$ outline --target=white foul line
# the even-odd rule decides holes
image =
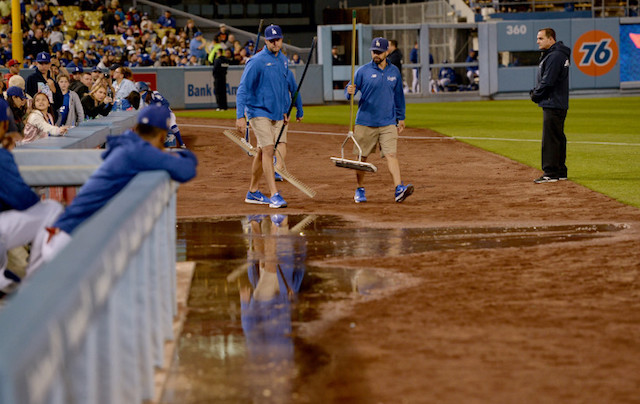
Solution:
[[[398,136],[402,139],[427,140],[454,140],[458,139],[465,140],[476,140],[499,141],[524,142],[542,142],[538,139],[518,139],[506,138],[484,137],[469,137],[459,136],[455,137],[445,136],[439,137],[441,136]],[[623,146],[640,146],[640,143],[603,142],[591,141],[567,141],[567,143],[574,144],[604,145]],[[321,132],[293,130],[289,130],[288,133],[297,133],[319,135],[341,136],[345,136],[345,133]],[[180,124],[180,126],[187,127],[213,128],[226,129],[235,129],[235,127],[226,126],[187,124]]]

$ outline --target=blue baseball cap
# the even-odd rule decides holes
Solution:
[[[5,99],[1,98],[0,99],[0,122],[8,121],[10,116],[9,105]]]
[[[19,97],[23,99],[27,98],[22,88],[21,88],[17,86],[12,86],[7,89],[7,96],[14,96]]]
[[[371,51],[375,51],[386,52],[388,49],[388,40],[384,38],[380,37],[373,39],[370,49]]]
[[[270,40],[283,38],[282,31],[280,27],[276,25],[270,25],[265,29],[265,33],[264,35],[266,40]]]
[[[36,62],[39,63],[50,63],[51,58],[49,53],[47,52],[41,52],[37,54],[36,58]]]
[[[170,112],[168,108],[164,106],[160,105],[149,105],[142,109],[138,115],[137,123],[142,124],[148,125],[164,130],[168,130],[170,126]]]
[[[73,73],[83,73],[84,71],[83,67],[78,65],[73,68]]]

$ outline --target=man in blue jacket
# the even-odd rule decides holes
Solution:
[[[533,182],[538,184],[543,183],[554,182],[567,179],[566,154],[566,137],[564,131],[564,125],[569,105],[569,71],[571,50],[560,41],[556,43],[556,32],[550,28],[544,28],[537,32],[537,43],[542,53],[537,74],[537,86],[530,91],[531,100],[543,108],[542,164],[544,174]]]
[[[2,172],[2,179],[0,183],[0,296],[14,284],[19,282],[20,278],[14,273],[15,268],[7,268],[8,259],[7,254],[10,250],[33,242],[39,232],[47,226],[51,225],[62,211],[62,207],[59,203],[50,200],[41,202],[39,197],[24,181],[20,174],[11,151],[15,146],[14,133],[7,133],[9,122],[9,107],[5,99],[0,99],[0,152],[0,172]]]
[[[102,155],[104,162],[91,176],[81,189],[73,201],[51,227],[47,229],[38,236],[43,246],[36,254],[27,270],[27,276],[43,263],[49,261],[70,241],[75,229],[104,206],[140,172],[158,170],[166,170],[173,180],[184,183],[196,176],[197,159],[191,151],[184,149],[169,153],[163,151],[164,140],[170,124],[170,110],[162,105],[149,105],[140,111],[134,131],[127,131],[119,136],[108,136],[107,141],[107,149]]]
[[[266,47],[247,61],[236,96],[236,127],[241,133],[245,133],[247,122],[245,116],[245,111],[256,136],[258,151],[253,160],[250,186],[245,199],[245,203],[260,204],[267,204],[272,208],[284,208],[288,205],[279,193],[275,183],[273,162],[274,152],[274,145],[283,125],[287,125],[289,120],[287,114],[291,99],[290,94],[288,60],[286,56],[281,52],[283,39],[282,30],[278,25],[271,25],[265,29],[265,35]],[[271,195],[269,199],[258,190],[259,181],[264,173]],[[280,140],[278,148],[278,159],[282,159],[286,151],[286,128]],[[301,111],[299,107],[297,118],[301,119]]]
[[[361,96],[355,122],[354,137],[362,149],[362,160],[366,161],[367,156],[374,151],[379,143],[382,157],[386,158],[389,170],[395,186],[395,202],[402,202],[413,193],[414,187],[410,184],[406,185],[402,184],[397,153],[397,144],[398,134],[405,129],[405,101],[401,74],[397,67],[387,62],[388,41],[384,38],[375,38],[370,47],[372,62],[362,66],[356,71],[353,85],[350,81],[345,89],[345,95],[348,100],[360,90]],[[355,193],[354,199],[356,203],[362,203],[367,201],[364,187],[364,171],[356,171],[358,188]]]

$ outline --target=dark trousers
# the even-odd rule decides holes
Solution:
[[[555,177],[567,177],[566,156],[566,145],[567,141],[564,131],[564,124],[567,113],[565,109],[543,108],[543,125],[542,148],[542,168],[546,176]]]
[[[218,77],[214,76],[214,90],[217,104],[218,108],[226,110],[228,107],[227,101],[226,84],[226,76],[222,77]]]

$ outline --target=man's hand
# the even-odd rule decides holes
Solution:
[[[399,120],[397,124],[398,131],[399,135],[405,128],[405,121],[403,120]]]
[[[288,125],[288,124],[290,120],[289,116],[287,114],[283,114],[284,125]]]
[[[56,91],[55,83],[52,79],[48,78],[47,80],[47,84],[53,93],[57,92]]]
[[[356,86],[354,84],[350,84],[352,85],[347,86],[347,93],[353,96],[356,92]]]
[[[246,127],[247,123],[245,118],[243,117],[236,120],[236,128],[240,133],[244,134],[246,130]]]

